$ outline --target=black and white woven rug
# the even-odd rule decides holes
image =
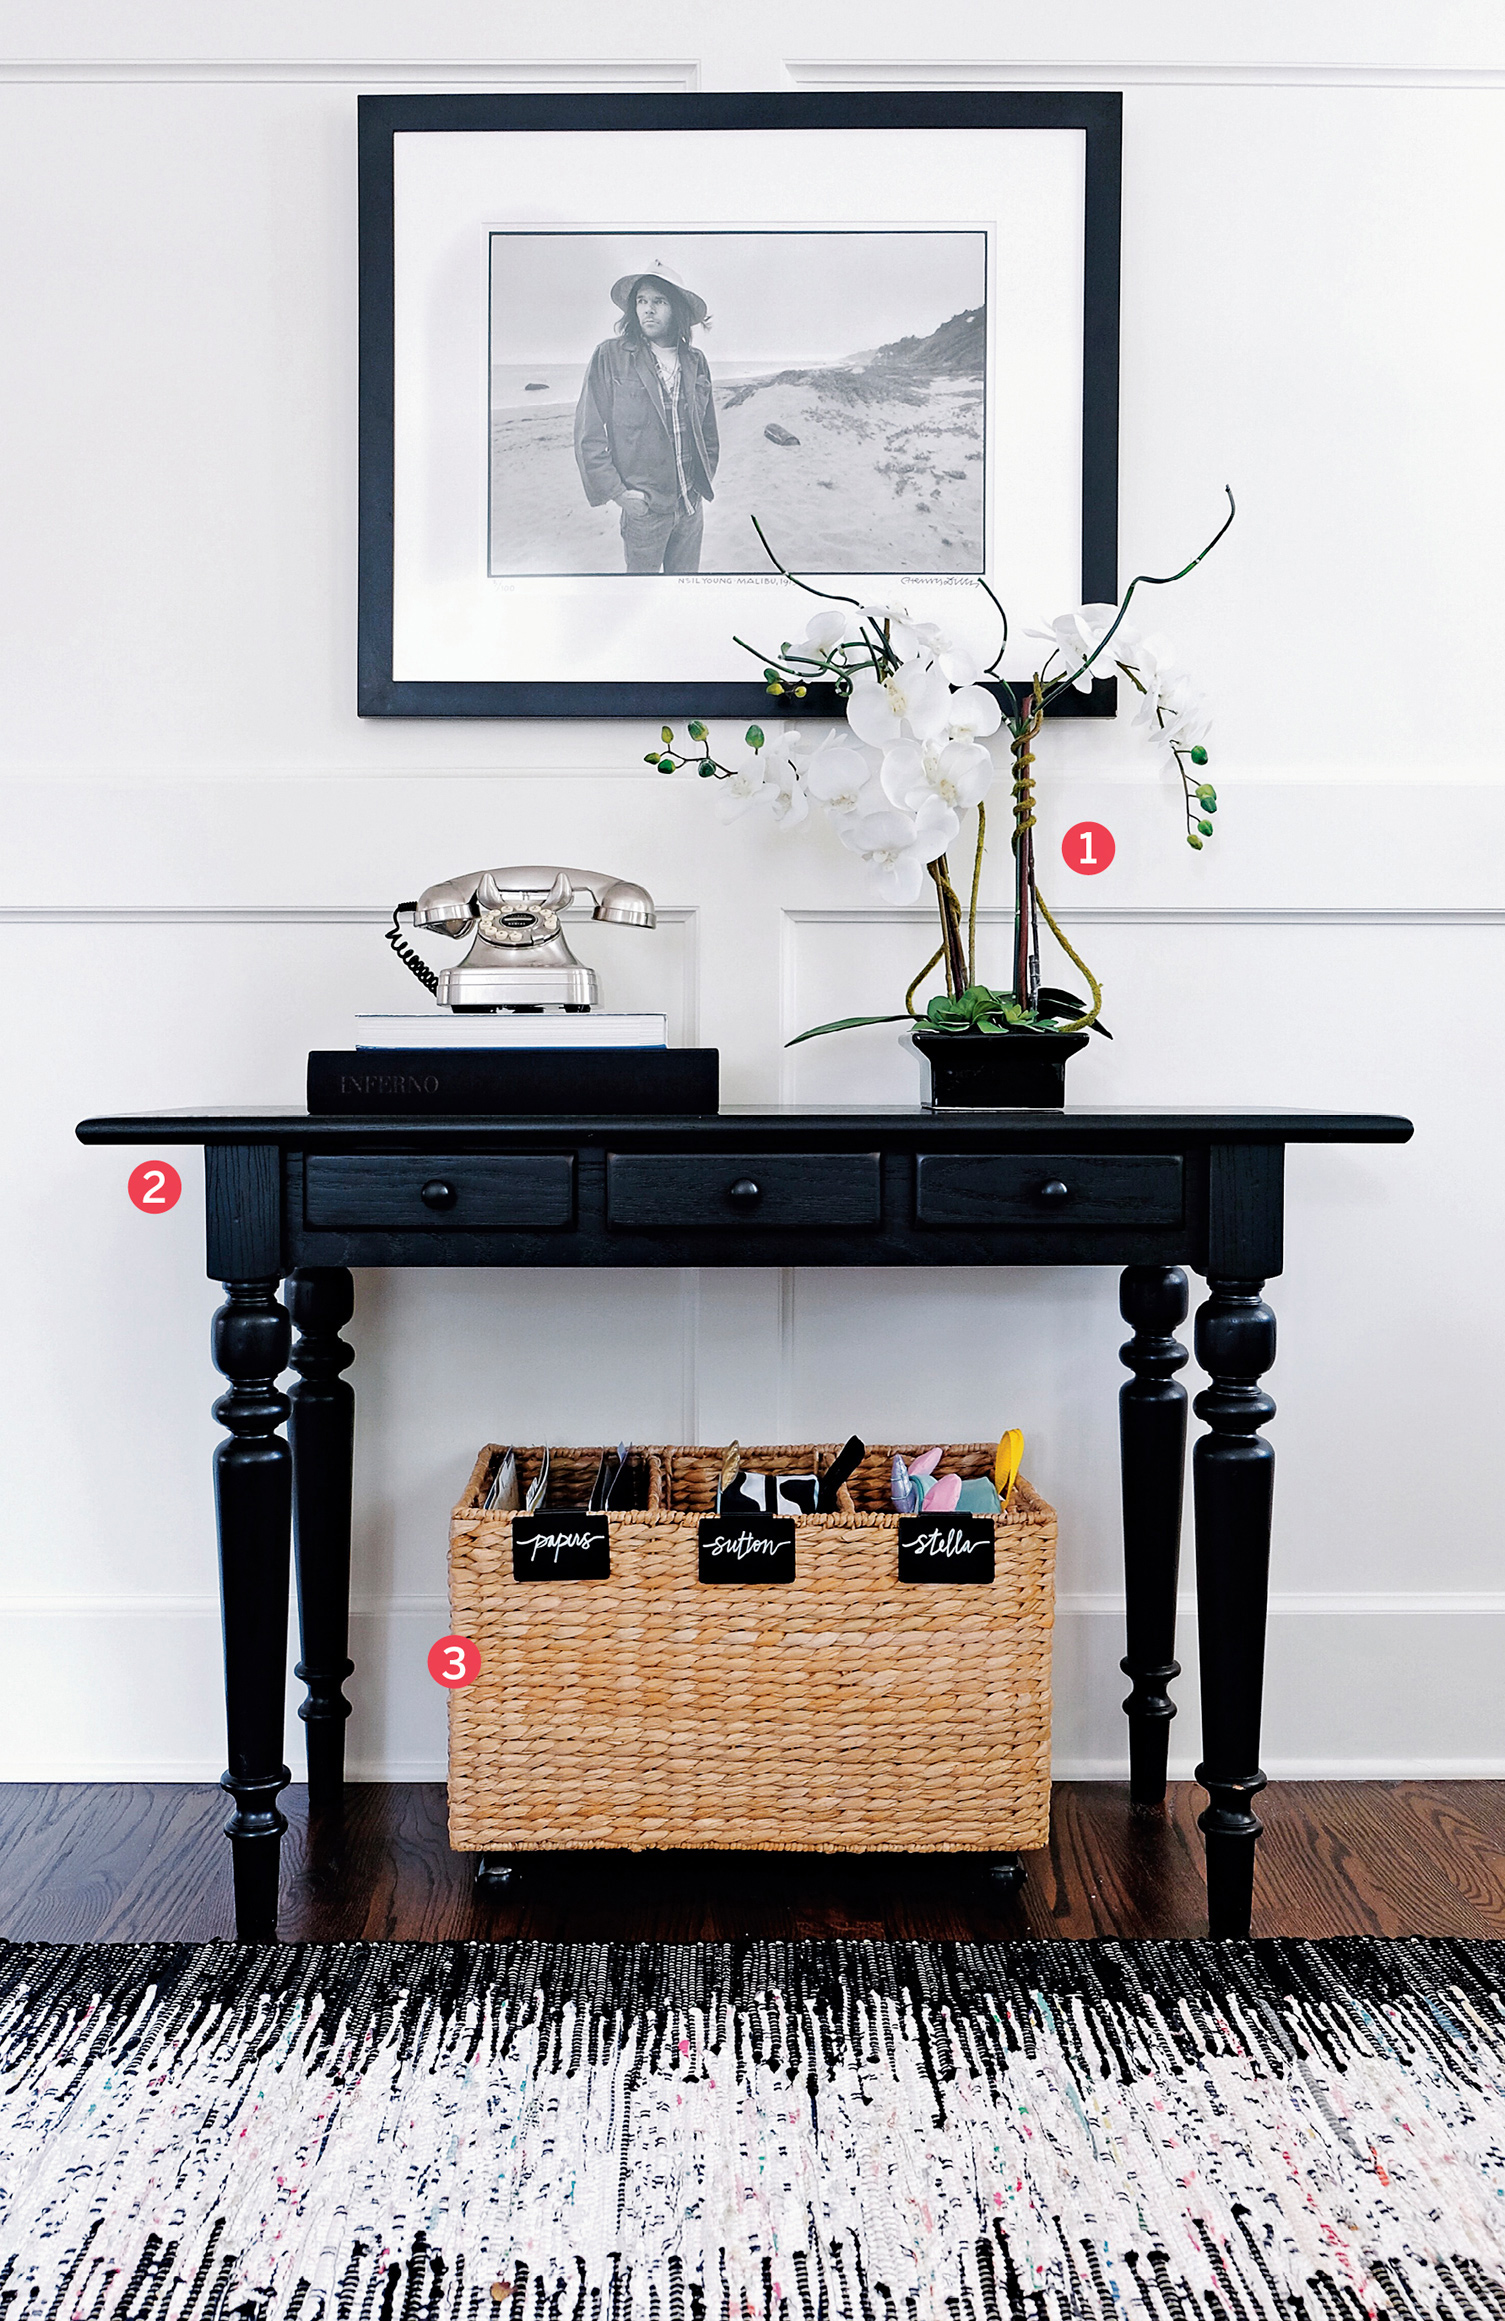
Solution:
[[[1505,2321],[1505,1944],[1344,1940],[1321,1943],[606,1945],[0,1947],[0,2321],[756,2321],[1359,2321]]]

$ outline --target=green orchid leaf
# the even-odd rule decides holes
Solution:
[[[910,1020],[905,1012],[897,1014],[861,1017],[843,1019],[812,1028],[785,1043],[788,1048],[818,1036],[851,1028]]]
[[[1087,1013],[1087,1002],[1059,988],[1042,988],[1038,996],[1042,1014],[1047,1012],[1059,1019],[1072,1019]],[[1095,1020],[1089,1028],[1111,1041],[1112,1035],[1101,1022]]]

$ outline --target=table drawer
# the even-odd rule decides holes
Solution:
[[[574,1225],[574,1156],[407,1153],[314,1154],[305,1163],[304,1214],[310,1229],[429,1228],[454,1231],[559,1229]]]
[[[1175,1225],[1183,1218],[1183,1163],[1180,1155],[1121,1155],[1041,1153],[998,1155],[923,1154],[917,1162],[916,1219],[920,1226],[1073,1225]]]
[[[607,1158],[607,1222],[611,1228],[876,1227],[882,1212],[880,1165],[878,1153],[769,1154],[756,1152],[715,1155],[609,1154]]]

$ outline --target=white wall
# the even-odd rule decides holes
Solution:
[[[1498,1431],[1504,1257],[1498,1191],[1505,836],[1498,730],[1505,31],[1492,7],[970,5],[571,6],[536,17],[473,6],[22,5],[0,13],[0,263],[9,355],[0,382],[7,550],[0,567],[6,1270],[0,1776],[204,1778],[222,1764],[209,1463],[214,1434],[197,1161],[177,1211],[148,1220],[125,1200],[134,1152],[81,1150],[71,1132],[85,1112],[298,1097],[307,1047],[341,1043],[352,1010],[410,998],[378,935],[391,900],[465,865],[508,857],[596,858],[645,878],[674,912],[656,937],[590,928],[580,941],[624,1004],[666,1004],[681,1029],[720,1045],[729,1099],[909,1100],[917,1082],[888,1031],[783,1054],[790,1031],[892,992],[928,948],[924,923],[876,910],[835,841],[718,826],[701,787],[648,774],[636,726],[358,722],[354,699],[356,92],[376,87],[1110,86],[1125,89],[1124,566],[1158,569],[1204,533],[1230,480],[1242,515],[1219,557],[1162,611],[1217,703],[1218,838],[1199,860],[1178,839],[1175,800],[1126,732],[1058,727],[1043,744],[1047,862],[1071,821],[1108,820],[1120,842],[1114,870],[1063,898],[1106,983],[1117,1040],[1074,1067],[1080,1101],[1328,1105],[1411,1112],[1409,1148],[1293,1151],[1274,1430],[1279,1464],[1265,1763],[1274,1771],[1504,1773]],[[481,1440],[980,1434],[1021,1423],[1032,1477],[1061,1510],[1057,1771],[1114,1774],[1124,1761],[1116,1488],[1117,1287],[1112,1274],[701,1274],[360,1276],[355,1763],[368,1776],[440,1773],[444,1712],[422,1656],[443,1625],[445,1516]],[[1186,1619],[1174,1766],[1197,1758],[1193,1627]],[[540,1315],[577,1366],[567,1402],[530,1351]]]

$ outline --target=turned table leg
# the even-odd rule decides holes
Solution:
[[[1195,1352],[1210,1381],[1193,1406],[1211,1430],[1196,1442],[1193,1460],[1203,1753],[1195,1778],[1207,1789],[1210,1802],[1198,1821],[1205,1838],[1210,1932],[1217,1937],[1247,1937],[1250,1929],[1255,1846],[1262,1829],[1251,1803],[1267,1782],[1258,1765],[1275,1453],[1258,1431],[1274,1414],[1275,1404],[1257,1383],[1275,1355],[1275,1317],[1260,1298],[1263,1281],[1209,1276],[1209,1296],[1196,1315]]]
[[[1177,1711],[1168,1688],[1181,1669],[1174,1656],[1186,1431],[1186,1391],[1174,1376],[1189,1357],[1173,1333],[1189,1309],[1186,1276],[1174,1267],[1131,1266],[1121,1276],[1120,1309],[1135,1334],[1121,1349],[1120,1359],[1135,1375],[1119,1390],[1122,1502],[1126,1592],[1126,1653],[1120,1664],[1133,1689],[1122,1705],[1129,1722],[1131,1800],[1154,1805],[1165,1797],[1169,1726]]]
[[[351,1272],[341,1267],[297,1268],[286,1285],[287,1306],[298,1331],[289,1359],[300,1380],[291,1390],[289,1430],[293,1479],[293,1525],[301,1655],[294,1672],[307,1691],[297,1713],[305,1725],[310,1813],[336,1811],[343,1803],[345,1721],[352,1711],[341,1686],[354,1669],[348,1650],[354,1391],[341,1375],[356,1357],[339,1333],[354,1313]]]
[[[278,1431],[290,1406],[275,1384],[288,1361],[290,1319],[278,1300],[275,1278],[225,1281],[226,1302],[214,1316],[212,1342],[215,1365],[232,1383],[212,1408],[230,1438],[216,1447],[214,1462],[223,1620],[225,1687],[229,1766],[221,1780],[236,1806],[225,1828],[232,1847],[237,1938],[246,1941],[275,1941],[281,1836],[287,1825],[276,1801],[291,1776],[282,1758],[289,1580],[290,1451]]]

